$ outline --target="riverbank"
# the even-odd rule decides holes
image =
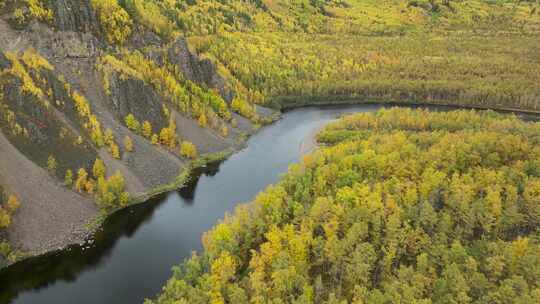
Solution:
[[[101,210],[92,218],[77,228],[75,236],[67,238],[56,243],[53,250],[46,250],[31,252],[24,252],[18,251],[14,260],[9,261],[5,266],[0,268],[8,267],[25,259],[49,254],[52,252],[61,251],[73,245],[78,245],[82,246],[90,241],[106,219],[117,212],[132,206],[143,203],[159,195],[182,188],[189,180],[193,171],[204,167],[211,163],[220,162],[228,158],[235,153],[244,148],[247,141],[257,130],[240,138],[240,142],[234,146],[218,152],[205,154],[190,162],[176,178],[173,182],[160,186],[154,188],[146,192],[133,197],[127,205],[109,210]],[[281,108],[281,112],[284,113],[301,108],[312,107],[336,107],[350,105],[412,106],[425,107],[430,106],[445,107],[449,109],[457,109],[461,108],[481,110],[493,110],[501,112],[531,115],[535,116],[540,114],[540,111],[513,109],[474,107],[476,106],[465,107],[448,104],[432,104],[424,102],[410,102],[406,103],[392,102],[361,101],[352,99],[336,99],[324,102],[315,100],[312,104],[301,101],[294,103],[286,103]],[[311,132],[304,140],[299,148],[301,154],[308,153],[317,147],[316,139],[316,135],[320,128]],[[274,123],[280,117],[280,112],[275,112],[279,115],[270,115],[270,124]]]
[[[490,110],[491,110],[503,113],[510,113],[530,115],[540,115],[540,110],[502,107],[497,107],[474,105],[460,105],[445,101],[433,102],[408,101],[380,100],[375,100],[361,101],[356,97],[340,96],[342,97],[316,97],[312,100],[302,98],[294,96],[279,97],[273,102],[279,102],[280,106],[279,109],[283,112],[305,107],[322,106],[320,107],[329,106],[358,105],[375,105],[396,106],[401,107],[405,106],[420,107],[428,107],[432,106],[441,107],[446,107],[450,109]]]
[[[127,205],[109,210],[101,210],[92,218],[77,228],[75,236],[67,238],[56,243],[54,250],[46,250],[31,252],[17,252],[14,260],[9,261],[4,267],[0,267],[0,269],[10,266],[25,259],[49,254],[52,252],[61,251],[73,245],[78,245],[82,246],[90,241],[106,219],[112,215],[124,209],[135,205],[144,203],[159,195],[182,188],[189,180],[193,171],[204,167],[212,163],[220,162],[228,158],[235,153],[244,148],[247,141],[256,131],[239,138],[240,142],[234,146],[218,152],[205,154],[190,162],[176,178],[173,182],[160,186],[154,188],[144,193],[133,197]],[[350,105],[367,105],[428,107],[433,106],[442,107],[450,109],[461,109],[492,110],[500,112],[520,114],[536,116],[540,114],[540,111],[502,108],[490,108],[474,106],[465,107],[448,104],[434,104],[423,102],[390,102],[362,101],[344,98],[344,99],[337,98],[332,101],[325,100],[326,102],[316,100],[312,103],[300,101],[293,103],[286,103],[281,108],[277,115],[270,115],[270,125],[280,118],[281,113],[285,113],[297,109],[309,107],[336,107]],[[304,140],[299,148],[301,154],[308,153],[317,147],[316,138],[319,128],[311,132]]]
[[[278,121],[261,129],[248,139],[246,147],[218,165],[208,165],[201,171],[194,169],[193,179],[187,179],[181,191],[172,191],[153,200],[116,211],[106,219],[96,235],[94,243],[71,247],[66,250],[38,258],[28,259],[11,267],[0,273],[0,283],[6,292],[0,292],[0,303],[24,304],[29,303],[70,303],[67,299],[77,297],[79,304],[102,303],[140,303],[145,298],[154,298],[171,274],[171,267],[191,256],[192,252],[201,250],[201,236],[223,218],[225,214],[231,214],[239,204],[253,200],[257,193],[277,182],[290,165],[299,161],[306,149],[301,149],[312,135],[323,126],[341,116],[349,113],[378,111],[383,106],[367,105],[349,106],[312,107],[289,111]]]
[[[66,299],[76,297],[80,303],[139,303],[146,297],[154,297],[171,273],[171,267],[200,248],[202,234],[235,208],[240,203],[250,201],[257,193],[278,180],[291,163],[295,163],[301,158],[299,147],[312,132],[343,114],[361,111],[377,111],[378,106],[358,106],[327,108],[308,108],[289,112],[273,124],[263,127],[249,138],[245,147],[219,164],[210,164],[201,169],[197,168],[181,190],[169,192],[149,201],[122,209],[107,217],[93,239],[94,243],[70,247],[62,251],[22,261],[0,273],[0,283],[4,290],[0,295],[0,303],[70,303]],[[9,300],[2,302],[1,296]]]
[[[99,210],[95,207],[94,212],[79,220],[78,224],[68,225],[56,225],[60,231],[58,232],[66,237],[57,237],[53,243],[43,237],[34,239],[35,244],[45,244],[43,245],[37,245],[36,248],[42,248],[30,252],[21,250],[14,248],[11,254],[11,259],[7,259],[4,265],[0,264],[0,270],[11,266],[27,259],[50,255],[75,245],[84,246],[93,242],[92,238],[102,226],[106,219],[116,213],[139,204],[142,204],[164,193],[180,189],[186,185],[190,180],[194,171],[201,169],[211,164],[221,162],[245,147],[247,140],[261,128],[259,127],[252,128],[248,130],[247,126],[243,126],[244,133],[237,137],[236,143],[221,151],[201,155],[196,159],[191,161],[185,166],[177,177],[170,183],[158,186],[142,193],[137,194],[131,198],[128,204],[111,209],[103,209]],[[262,110],[268,125],[281,118],[281,113],[277,111]],[[79,197],[84,206],[95,206],[94,202],[88,198],[75,193],[72,194]],[[55,187],[69,193],[72,193],[63,187]],[[49,177],[45,178],[40,175],[44,181],[50,182]],[[73,218],[73,216],[64,216],[64,218]],[[22,186],[26,183],[18,183]],[[35,193],[35,191],[31,191],[28,193]]]

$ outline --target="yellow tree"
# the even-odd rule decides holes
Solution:
[[[68,169],[66,172],[64,180],[64,185],[67,187],[71,187],[73,184],[73,173],[71,169]]]
[[[88,175],[88,174],[84,168],[81,168],[78,170],[77,179],[75,183],[75,188],[78,192],[82,192],[85,189],[87,181]]]
[[[93,166],[93,170],[92,170],[94,178],[98,179],[100,177],[104,177],[106,173],[106,168],[104,163],[100,158],[96,159]]]
[[[128,152],[132,152],[134,149],[133,142],[131,138],[130,137],[126,135],[124,139],[124,146],[125,148]]]
[[[151,138],[151,137],[153,133],[152,126],[150,122],[148,121],[144,121],[142,125],[142,132],[143,136],[147,138]]]
[[[154,145],[158,145],[159,143],[159,136],[157,134],[153,134],[151,138],[151,144]]]
[[[0,206],[0,229],[7,228],[11,223],[11,218],[8,212],[5,210]]]
[[[119,148],[117,144],[113,142],[111,142],[110,146],[109,146],[112,157],[116,159],[120,159],[120,153]]]
[[[130,113],[125,118],[125,122],[127,127],[131,130],[137,132],[139,132],[140,128],[140,124],[138,120],[134,117],[134,115]]]
[[[180,154],[185,157],[193,159],[197,158],[197,154],[198,155],[196,146],[192,143],[187,141],[183,141],[180,148]]]
[[[203,128],[207,126],[207,118],[205,114],[204,113],[200,115],[198,121],[199,126],[203,127]]]
[[[51,174],[55,174],[58,164],[56,160],[53,155],[51,155],[48,157],[47,164],[47,169]]]
[[[228,127],[224,125],[221,129],[221,133],[223,137],[228,137],[229,133],[229,131]]]
[[[129,37],[132,31],[132,21],[128,13],[120,6],[116,0],[91,0],[91,5],[96,10],[101,25],[105,33],[105,35],[109,43],[123,44]]]
[[[9,197],[5,207],[6,209],[9,213],[13,213],[20,207],[20,203],[18,199],[15,195],[11,194]]]

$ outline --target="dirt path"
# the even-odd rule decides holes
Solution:
[[[10,193],[15,193],[21,202],[21,206],[14,216],[13,223],[7,231],[10,239],[16,247],[30,253],[37,254],[57,249],[68,244],[82,242],[86,235],[85,224],[97,215],[98,210],[94,202],[90,199],[79,195],[54,182],[45,170],[37,166],[16,149],[0,131],[0,181]]]

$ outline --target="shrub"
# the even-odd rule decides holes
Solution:
[[[140,131],[140,125],[139,121],[135,118],[133,114],[129,114],[125,117],[125,121],[127,128],[137,133]]]
[[[126,135],[124,139],[124,145],[125,149],[129,152],[133,152],[134,148],[132,139],[128,136]]]
[[[180,154],[185,157],[193,159],[197,158],[197,154],[198,155],[196,146],[192,143],[188,141],[183,141],[180,147]]]
[[[51,174],[55,174],[58,164],[54,156],[52,155],[51,154],[48,158],[47,163],[47,169]]]
[[[68,169],[65,174],[64,183],[65,186],[67,187],[71,187],[73,184],[73,173],[71,169]]]
[[[94,178],[99,179],[97,178],[104,177],[106,174],[106,168],[104,163],[103,160],[102,160],[98,158],[98,159],[95,160],[92,171]]]
[[[8,212],[12,214],[20,207],[20,203],[18,199],[14,194],[10,195],[6,204],[5,207]]]

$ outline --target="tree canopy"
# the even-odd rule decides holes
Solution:
[[[472,111],[435,112],[394,108],[373,113],[362,113],[345,117],[323,129],[317,137],[324,147],[304,157],[300,164],[292,165],[281,181],[259,194],[253,202],[239,207],[203,237],[204,250],[174,269],[174,274],[156,300],[147,303],[505,303],[540,303],[540,131],[540,124],[524,122],[514,116]]]

